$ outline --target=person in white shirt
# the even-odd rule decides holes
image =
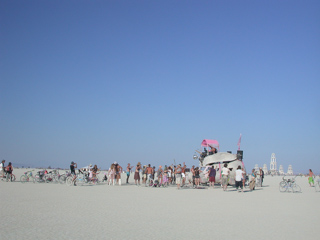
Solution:
[[[2,178],[4,178],[5,168],[4,163],[5,165],[5,160],[2,160],[1,164],[0,162],[0,170],[2,173]]]
[[[243,172],[240,165],[239,167],[238,165],[238,167],[235,173],[236,173],[235,179],[235,183],[236,189],[240,192],[240,188],[239,191],[238,189],[240,186],[242,193],[243,191],[243,186],[242,182],[243,176]]]
[[[223,168],[222,169],[222,182],[223,190],[226,191],[227,189],[228,182],[228,178],[230,171],[227,167],[228,165],[229,164],[225,163]]]

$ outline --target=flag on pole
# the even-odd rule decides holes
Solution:
[[[240,136],[237,146],[238,144],[238,150],[240,150],[240,147],[242,134],[240,134]]]

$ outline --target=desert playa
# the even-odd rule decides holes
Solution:
[[[0,200],[1,216],[1,232],[0,239],[144,239],[317,239],[319,235],[320,209],[319,203],[320,193],[308,185],[307,177],[297,177],[296,181],[302,189],[302,193],[281,193],[278,187],[281,177],[266,176],[264,186],[251,192],[247,188],[244,193],[239,193],[231,186],[226,193],[218,186],[214,189],[196,189],[188,188],[177,190],[174,186],[166,188],[138,187],[133,184],[133,176],[130,176],[130,185],[112,186],[105,184],[78,186],[71,186],[56,184],[46,184],[20,183],[19,180],[25,169],[15,169],[14,173],[18,179],[15,183],[0,182],[1,192]],[[125,182],[124,174],[121,182]]]

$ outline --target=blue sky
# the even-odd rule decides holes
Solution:
[[[0,1],[0,111],[0,157],[17,165],[68,167],[71,161],[76,161],[80,167],[92,163],[106,169],[114,160],[124,166],[129,162],[134,165],[139,161],[145,164],[160,165],[185,162],[189,166],[197,163],[192,158],[195,149],[199,149],[202,139],[217,139],[220,143],[220,151],[235,150],[241,132],[245,166],[249,168],[266,163],[269,169],[271,154],[275,152],[278,165],[282,164],[285,170],[292,164],[294,172],[306,172],[310,168],[320,173],[320,161],[318,152],[320,129],[319,93],[320,87],[320,26],[320,1]]]

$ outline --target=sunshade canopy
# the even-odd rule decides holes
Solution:
[[[201,144],[201,146],[206,147],[210,146],[211,147],[217,148],[219,151],[219,142],[216,140],[204,139]]]

